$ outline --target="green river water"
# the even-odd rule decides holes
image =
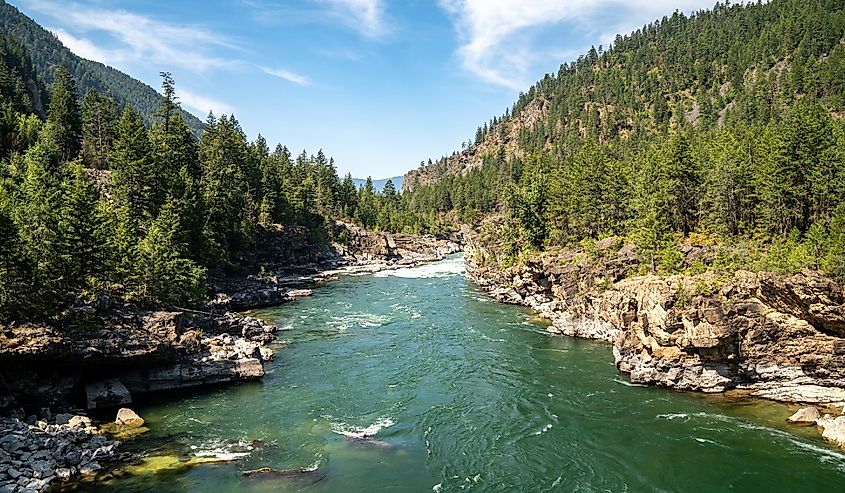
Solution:
[[[440,263],[371,276],[349,277],[318,287],[311,298],[254,313],[289,330],[279,334],[283,343],[263,382],[218,388],[209,392],[173,396],[137,408],[152,430],[139,444],[180,456],[242,454],[237,461],[157,470],[137,469],[127,476],[83,489],[94,491],[149,492],[390,492],[519,491],[704,492],[845,491],[845,455],[823,443],[814,430],[788,428],[783,419],[794,408],[756,401],[742,401],[631,385],[615,368],[609,345],[548,335],[526,309],[498,304],[484,296],[462,273],[462,258],[454,257]],[[261,474],[245,477],[243,471],[267,467],[277,470],[307,470],[293,475]],[[375,435],[367,439],[354,438],[364,433]]]

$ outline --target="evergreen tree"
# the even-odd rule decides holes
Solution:
[[[116,134],[117,118],[117,107],[113,99],[108,96],[102,96],[91,88],[84,99],[82,110],[82,154],[84,163],[88,166],[100,169],[108,169],[108,160]]]
[[[116,136],[110,158],[112,172],[112,188],[118,207],[125,207],[136,227],[147,224],[157,213],[157,198],[160,192],[157,188],[156,170],[148,133],[139,114],[129,105],[124,111],[118,123]]]
[[[60,218],[58,224],[58,240],[62,266],[67,285],[73,289],[83,289],[89,286],[89,278],[101,273],[103,256],[104,240],[100,235],[98,211],[99,195],[81,165],[77,163],[68,164],[67,177],[62,184],[62,195]]]
[[[150,226],[148,232],[138,247],[138,280],[135,295],[143,300],[153,300],[173,304],[191,303],[202,299],[204,295],[205,270],[187,258],[186,245],[179,240],[183,233],[183,226],[177,206],[174,202],[170,201],[163,206],[161,213]]]
[[[50,104],[45,131],[48,137],[60,149],[62,161],[68,161],[75,159],[80,153],[82,141],[82,123],[75,80],[71,76],[66,65],[61,64],[56,71],[51,90]]]

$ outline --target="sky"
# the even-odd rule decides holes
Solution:
[[[519,95],[547,73],[555,73],[560,64],[577,58],[592,46],[608,46],[618,33],[625,34],[676,10],[688,13],[713,6],[713,0],[172,0],[10,0],[12,4],[53,33],[77,55],[111,65],[158,89],[161,71],[172,72],[182,106],[204,120],[209,111],[236,116],[250,140],[261,134],[273,145],[280,142],[296,154],[305,149],[311,154],[320,149],[334,158],[340,173],[379,178],[400,175],[424,161],[452,153],[474,137],[476,128],[511,106]]]

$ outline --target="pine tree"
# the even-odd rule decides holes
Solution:
[[[82,110],[82,150],[83,160],[87,166],[102,169],[108,168],[108,159],[115,138],[117,122],[117,105],[110,96],[102,96],[93,89],[89,89],[84,100]]]
[[[67,177],[62,184],[62,206],[58,223],[60,256],[67,283],[73,289],[83,289],[89,286],[89,277],[101,274],[102,266],[101,262],[105,239],[100,237],[98,210],[99,195],[82,166],[77,163],[72,163],[67,166]]]
[[[14,220],[20,226],[20,234],[25,250],[23,254],[34,262],[34,273],[33,286],[40,286],[45,293],[57,301],[65,299],[66,274],[63,269],[59,231],[59,223],[62,204],[62,194],[58,172],[59,168],[60,151],[48,140],[40,142],[28,151],[24,159],[25,173],[21,186],[22,198]]]
[[[38,305],[38,295],[37,288],[33,282],[33,268],[30,260],[26,255],[24,243],[20,236],[18,227],[7,212],[11,207],[5,203],[0,203],[0,245],[4,245],[0,250],[0,299],[0,320],[14,319],[25,314]]]
[[[49,138],[60,149],[62,161],[68,161],[75,159],[80,153],[82,141],[82,122],[80,113],[76,83],[69,73],[66,65],[62,64],[57,68],[50,94],[50,103],[45,130]]]
[[[203,200],[206,205],[206,218],[207,232],[211,237],[207,240],[229,252],[237,252],[248,246],[254,233],[253,229],[257,221],[257,207],[261,204],[253,204],[248,194],[248,183],[242,167],[247,157],[246,139],[236,119],[224,116],[217,120],[210,118],[200,143],[200,153],[202,165],[202,180]]]
[[[112,187],[118,207],[125,207],[137,227],[147,224],[157,213],[157,197],[160,192],[157,188],[156,171],[147,131],[140,116],[132,107],[128,105],[118,123],[117,134],[110,157],[112,172]]]
[[[146,236],[138,246],[138,283],[136,287],[135,295],[142,300],[157,301],[173,304],[191,303],[200,300],[204,295],[205,270],[187,258],[187,245],[179,240],[183,231],[183,227],[177,205],[172,201],[168,201],[162,209],[161,213],[150,226]]]

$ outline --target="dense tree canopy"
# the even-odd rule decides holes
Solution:
[[[333,230],[324,226],[335,219],[361,220],[371,227],[391,225],[392,211],[399,199],[393,186],[383,198],[369,187],[358,191],[349,176],[341,183],[333,161],[321,151],[313,156],[303,152],[294,159],[283,145],[271,152],[263,136],[249,141],[233,115],[209,116],[199,140],[182,117],[171,76],[163,72],[163,91],[151,127],[130,104],[120,113],[112,95],[89,90],[80,105],[75,80],[63,66],[57,70],[44,123],[34,109],[29,92],[17,90],[22,76],[31,81],[38,79],[27,63],[26,50],[12,40],[4,40],[0,50],[10,45],[13,56],[0,59],[15,77],[0,78],[0,93],[4,98],[0,137],[4,144],[0,168],[0,320],[47,316],[78,298],[104,293],[143,303],[190,303],[204,298],[206,270],[233,263],[252,248],[261,229],[269,225],[306,226],[323,242]]]

